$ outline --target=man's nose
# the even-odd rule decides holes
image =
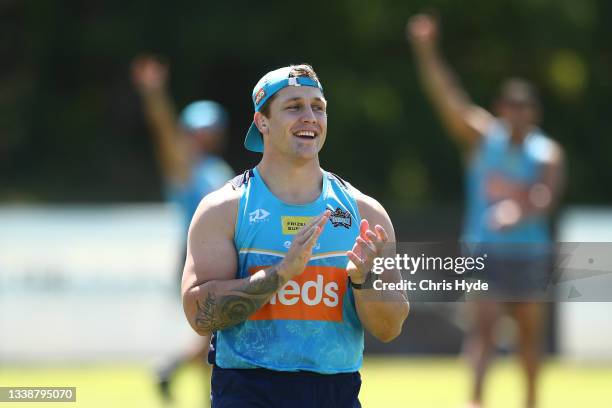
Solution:
[[[304,111],[301,120],[305,123],[317,124],[317,119],[312,107],[308,106],[304,109]]]

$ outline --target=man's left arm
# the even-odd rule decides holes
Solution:
[[[356,238],[353,248],[346,253],[350,260],[347,269],[352,284],[363,284],[363,288],[353,290],[357,312],[363,326],[378,339],[384,342],[389,342],[398,336],[401,332],[402,326],[409,313],[409,304],[405,292],[401,290],[377,290],[372,287],[372,281],[379,278],[383,283],[401,282],[401,275],[396,269],[386,270],[380,275],[371,272],[374,264],[374,259],[380,257],[389,257],[394,258],[396,254],[394,229],[389,217],[385,210],[376,200],[362,194],[358,194],[357,201],[362,220],[360,227],[360,235]]]

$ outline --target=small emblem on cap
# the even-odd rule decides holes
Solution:
[[[301,85],[296,77],[289,77],[288,80],[288,85],[291,86],[301,86]]]
[[[260,102],[265,96],[266,95],[264,89],[262,88],[256,93],[255,98],[255,103],[257,106]]]

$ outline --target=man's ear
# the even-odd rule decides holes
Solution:
[[[254,122],[256,125],[259,131],[263,134],[267,134],[269,127],[268,117],[267,119],[261,112],[255,112],[254,117]]]

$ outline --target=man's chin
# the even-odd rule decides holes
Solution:
[[[293,152],[295,156],[299,158],[304,160],[313,159],[317,158],[320,150],[319,146],[316,144],[311,145],[300,145],[294,146]]]

